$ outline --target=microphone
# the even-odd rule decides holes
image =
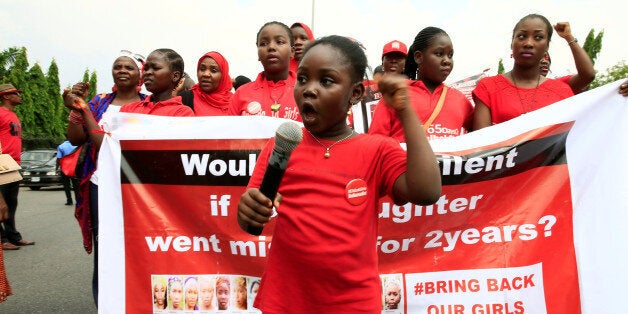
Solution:
[[[302,128],[297,124],[293,122],[283,122],[278,128],[275,135],[275,144],[269,159],[259,190],[273,202],[278,192],[279,185],[287,167],[288,160],[292,152],[302,140],[303,136]],[[263,228],[253,227],[249,226],[246,231],[253,235],[260,235]]]

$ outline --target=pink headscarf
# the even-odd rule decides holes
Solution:
[[[218,52],[213,51],[205,54],[199,59],[197,66],[197,73],[203,60],[209,57],[216,61],[220,68],[222,73],[222,78],[217,87],[212,93],[206,93],[201,90],[198,83],[192,86],[190,89],[194,94],[195,102],[195,108],[197,101],[213,107],[222,107],[229,106],[233,93],[231,92],[232,86],[232,81],[229,72],[229,66],[227,60]]]

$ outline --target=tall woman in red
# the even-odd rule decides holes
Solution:
[[[231,103],[231,108],[235,115],[256,115],[283,118],[302,121],[293,95],[296,78],[294,72],[289,71],[290,59],[294,42],[292,32],[285,24],[275,21],[264,24],[258,33],[256,43],[258,51],[258,58],[264,69],[255,80],[238,88],[234,94]]]
[[[197,69],[197,75],[198,83],[194,85],[188,90],[178,93],[182,98],[183,103],[191,107],[196,116],[219,116],[232,115],[229,109],[230,102],[233,96],[232,90],[232,81],[229,72],[229,65],[226,59],[218,52],[213,51],[205,54],[198,60]]]
[[[514,27],[511,44],[514,65],[511,71],[495,76],[482,79],[473,91],[475,106],[473,121],[473,130],[479,129],[503,122],[569,97],[573,95],[571,87],[563,81],[549,79],[542,76],[539,67],[540,62],[549,48],[549,44],[553,31],[552,25],[543,15],[531,14],[522,18]]]

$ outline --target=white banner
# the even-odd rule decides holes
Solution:
[[[623,163],[628,154],[628,99],[617,93],[620,81],[578,95],[504,123],[459,137],[431,141],[435,152],[445,154],[452,152],[470,151],[479,147],[491,147],[543,127],[573,122],[566,141],[567,159],[573,208],[573,236],[577,265],[582,313],[625,313],[625,305],[621,302],[625,290],[621,288],[628,278],[625,266],[628,231],[624,225],[628,218],[628,167]],[[126,293],[124,220],[120,170],[121,141],[146,140],[249,139],[264,139],[274,136],[275,129],[285,120],[259,117],[214,117],[180,118],[127,114],[117,114],[107,118],[106,123],[110,135],[105,138],[99,156],[100,175],[99,182],[100,229],[99,276],[100,280],[99,313],[122,313],[127,311]],[[422,307],[420,298],[410,295],[414,283],[435,282],[451,276],[458,278],[467,276],[478,281],[476,300],[460,301],[465,313],[470,313],[474,305],[480,311],[483,303],[495,305],[493,297],[478,301],[483,292],[490,294],[490,281],[498,272],[512,284],[518,283],[519,279],[541,285],[529,290],[517,292],[526,305],[525,310],[530,313],[545,310],[541,295],[545,293],[541,276],[542,265],[533,264],[522,268],[502,268],[498,271],[488,268],[477,270],[452,268],[448,271],[440,271],[438,279],[426,272],[405,273],[406,297],[403,301],[406,305],[425,309],[423,313],[444,313],[457,304],[442,295]],[[517,313],[522,303],[503,301],[510,312]],[[534,201],[539,194],[519,196]],[[551,226],[549,221],[538,221],[539,225]],[[513,189],[508,186],[501,186],[494,189]],[[440,309],[434,300],[442,300]],[[449,299],[460,297],[452,294]]]

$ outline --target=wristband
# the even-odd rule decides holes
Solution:
[[[71,110],[68,118],[69,122],[79,125],[85,125],[85,123],[83,117],[78,113],[74,110]]]
[[[571,45],[573,43],[578,43],[578,39],[576,38],[575,38],[567,43],[569,44],[567,45]]]

